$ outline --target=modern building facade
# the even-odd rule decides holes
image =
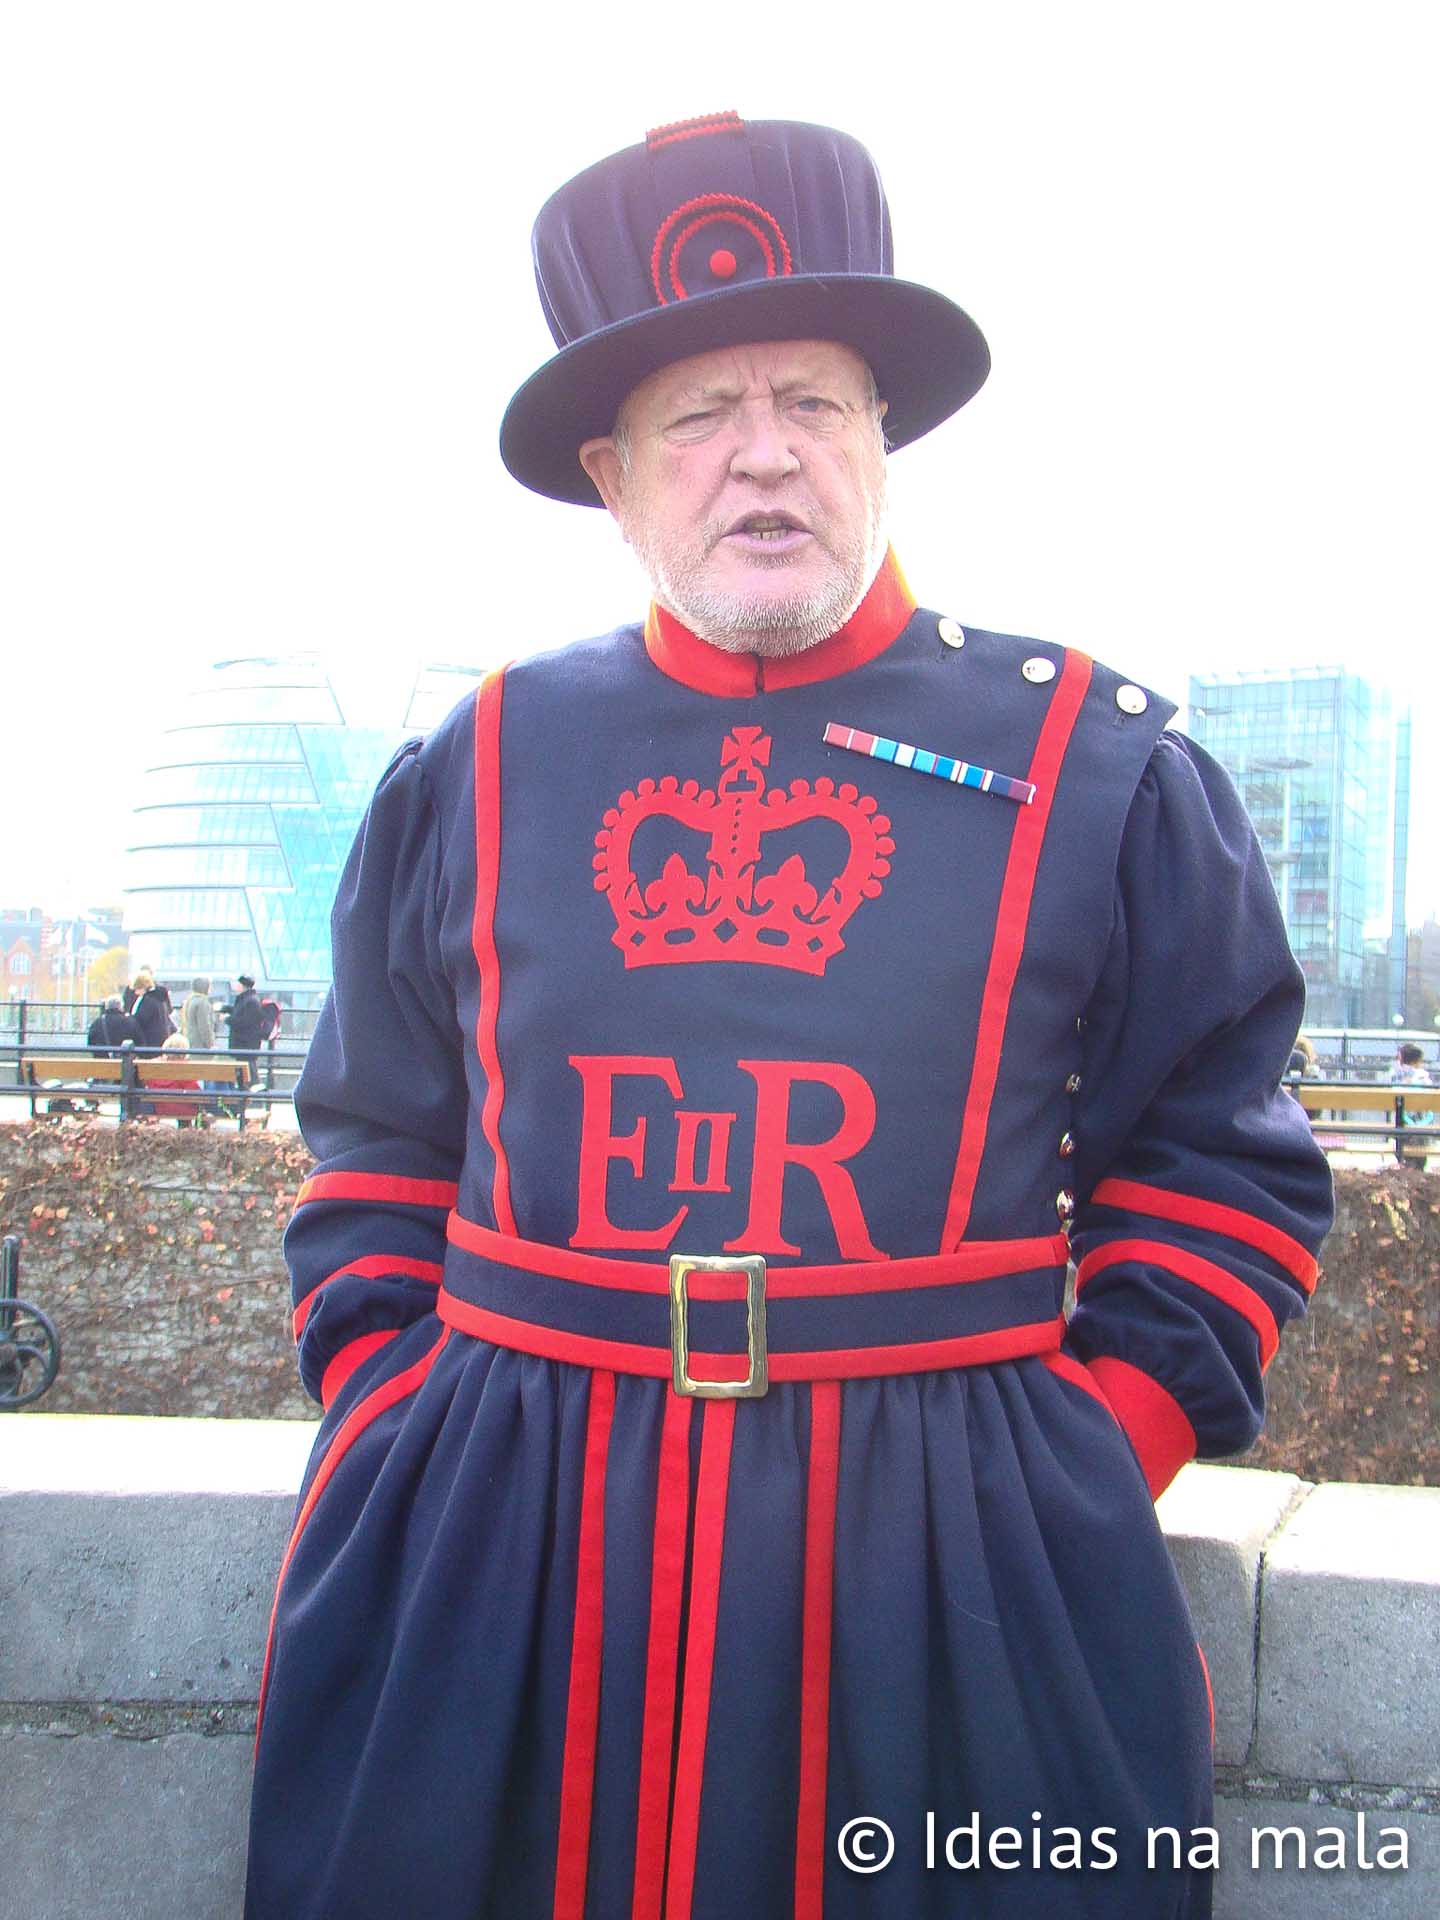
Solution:
[[[481,668],[432,666],[403,673],[358,674],[313,654],[223,660],[185,702],[178,722],[162,735],[135,812],[127,869],[126,922],[132,957],[172,985],[209,975],[218,995],[243,971],[290,1006],[318,1005],[331,979],[329,915],[344,860],[377,780],[401,741],[430,728],[481,675]]]
[[[1308,1025],[1381,1027],[1406,1022],[1405,899],[1408,857],[1411,726],[1387,691],[1344,668],[1315,668],[1191,676],[1188,730],[1232,774],[1252,819],[1277,889],[1292,946],[1306,976]]]

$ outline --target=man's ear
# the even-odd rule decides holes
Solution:
[[[599,493],[605,506],[615,518],[619,521],[624,475],[623,463],[612,435],[587,440],[578,450],[579,461]]]

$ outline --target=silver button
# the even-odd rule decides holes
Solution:
[[[1066,1224],[1074,1217],[1075,1209],[1075,1200],[1073,1192],[1068,1189],[1061,1189],[1057,1195],[1055,1204],[1058,1218],[1062,1224]]]
[[[1073,1135],[1067,1130],[1061,1137],[1057,1150],[1060,1157],[1071,1157],[1075,1151],[1075,1141]]]
[[[957,649],[964,646],[966,636],[960,624],[947,616],[938,621],[938,636],[945,645]]]
[[[1146,711],[1148,704],[1148,696],[1140,687],[1127,683],[1118,688],[1115,695],[1116,705],[1121,711],[1131,715],[1138,715]]]
[[[1073,1095],[1079,1091],[1082,1083],[1081,1075],[1077,1072],[1069,1075],[1065,1083],[1066,1094]]]
[[[1035,684],[1043,684],[1053,680],[1058,670],[1051,660],[1037,656],[1024,661],[1021,670],[1023,677],[1028,681]]]

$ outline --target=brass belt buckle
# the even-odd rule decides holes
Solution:
[[[714,1399],[756,1398],[764,1396],[768,1389],[768,1357],[765,1315],[765,1259],[760,1256],[695,1256],[678,1254],[670,1256],[669,1281],[673,1391],[678,1395]],[[746,1285],[748,1376],[739,1382],[693,1380],[689,1375],[688,1276],[696,1271],[744,1274]]]

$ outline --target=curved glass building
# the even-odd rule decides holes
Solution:
[[[133,958],[173,985],[207,974],[218,992],[243,971],[296,1008],[317,1005],[330,981],[329,915],[341,868],[375,783],[400,742],[430,728],[483,674],[478,666],[360,671],[308,654],[219,661],[205,684],[187,696],[179,721],[165,732],[142,782],[128,853],[125,920]]]

